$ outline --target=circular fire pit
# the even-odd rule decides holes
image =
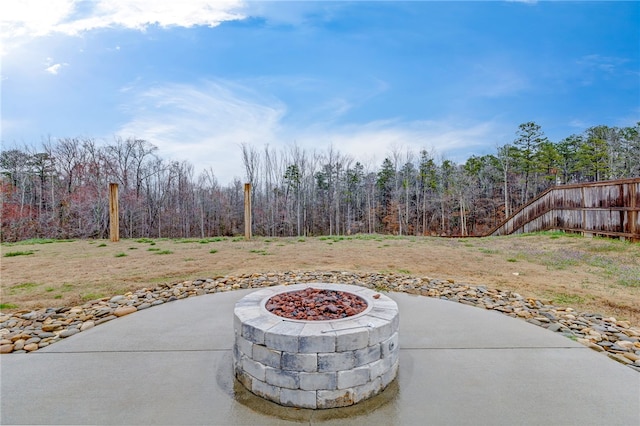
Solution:
[[[399,318],[397,304],[387,296],[362,287],[348,285],[315,283],[272,287],[251,293],[237,302],[234,311],[235,344],[233,353],[235,374],[238,380],[253,393],[282,405],[315,409],[334,408],[348,406],[378,394],[395,379],[398,369],[398,332]]]

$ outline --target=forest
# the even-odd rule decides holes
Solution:
[[[632,127],[595,126],[556,142],[549,141],[539,124],[528,122],[518,126],[512,142],[496,148],[493,154],[469,157],[462,165],[443,158],[427,148],[414,152],[395,149],[379,164],[369,164],[341,153],[336,147],[310,152],[295,145],[279,150],[247,144],[239,145],[238,150],[244,165],[244,181],[237,179],[227,186],[220,185],[212,169],[195,174],[193,164],[163,159],[151,140],[116,137],[110,142],[78,137],[44,141],[37,147],[2,150],[0,154],[2,217],[0,240],[8,242],[32,238],[107,238],[109,234],[109,182],[119,184],[120,234],[123,238],[180,238],[242,235],[244,228],[244,183],[250,183],[252,195],[253,234],[263,236],[300,236],[378,233],[401,235],[471,236],[484,234],[537,194],[553,185],[616,179],[640,176],[640,122]]]

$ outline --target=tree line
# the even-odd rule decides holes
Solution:
[[[13,241],[31,238],[107,238],[109,231],[109,182],[119,183],[121,236],[128,238],[153,237],[204,237],[237,235],[243,232],[244,211],[243,182],[251,183],[253,206],[253,234],[267,236],[339,235],[361,233],[384,233],[402,235],[483,235],[540,192],[555,184],[606,180],[640,176],[640,122],[632,127],[595,126],[556,142],[550,141],[537,123],[527,122],[519,126],[511,143],[496,147],[495,154],[469,157],[462,165],[437,156],[432,150],[424,149],[416,152],[393,149],[380,165],[368,164],[330,147],[323,151],[308,151],[295,145],[282,149],[242,144],[239,149],[245,171],[245,181],[236,178],[230,185],[220,185],[212,168],[195,174],[193,164],[162,159],[152,142],[142,139],[117,137],[111,142],[99,142],[91,138],[64,138],[44,141],[40,147],[2,150],[0,156],[2,211],[1,241]]]

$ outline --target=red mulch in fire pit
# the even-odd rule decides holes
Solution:
[[[270,298],[266,303],[265,308],[270,312],[274,314],[285,318],[299,320],[332,320],[344,318],[352,316],[364,311],[367,307],[367,302],[359,296],[351,293],[340,291],[311,288],[303,290],[281,293]]]

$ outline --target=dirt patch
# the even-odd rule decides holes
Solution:
[[[640,245],[605,239],[592,239],[551,233],[534,235],[487,238],[447,239],[424,237],[401,237],[370,235],[347,237],[289,238],[256,238],[250,241],[227,238],[180,240],[147,239],[125,240],[115,243],[99,240],[34,244],[2,245],[1,272],[1,302],[5,311],[51,306],[72,306],[90,300],[119,294],[159,283],[170,283],[191,279],[269,272],[300,270],[369,272],[439,278],[515,291],[524,296],[550,301],[555,304],[570,306],[577,310],[614,316],[640,326]],[[3,256],[11,252],[34,252],[28,255]]]

